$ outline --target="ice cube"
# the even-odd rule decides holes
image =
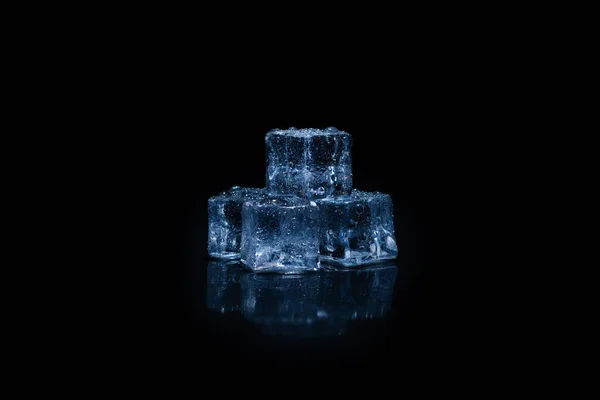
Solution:
[[[208,220],[209,224],[208,239],[208,252],[211,257],[222,259],[236,259],[240,257],[241,232],[241,221],[242,223],[241,210],[244,201],[265,196],[266,191],[264,189],[250,188],[243,188],[238,186],[234,186],[228,191],[212,197],[208,201]]]
[[[323,262],[345,267],[354,267],[379,261],[395,259],[397,255],[397,247],[395,239],[392,199],[389,195],[377,192],[361,192],[355,189],[350,195],[339,196],[315,200],[319,206],[321,215],[320,222],[320,255]]]
[[[310,128],[306,129],[290,128],[286,130],[275,129],[268,132],[265,138],[267,157],[267,188],[270,194],[291,194],[305,198],[313,199],[336,195],[350,194],[352,186],[351,136],[345,132],[331,127],[323,130]]]
[[[248,267],[256,272],[275,272],[285,274],[291,274],[309,271],[317,271],[320,267],[318,252],[319,246],[318,229],[319,210],[315,202],[292,196],[268,196],[270,197],[252,200],[245,202],[242,208],[242,232],[241,261]]]

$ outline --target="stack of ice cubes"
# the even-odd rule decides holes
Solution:
[[[220,259],[240,259],[243,264],[255,272],[272,272],[291,274],[320,270],[321,262],[332,266],[351,268],[397,258],[397,250],[394,229],[392,198],[388,195],[378,192],[363,192],[352,188],[351,136],[345,132],[332,127],[325,129],[273,129],[265,136],[267,160],[266,189],[235,187],[208,200],[209,233],[208,246],[209,256]]]

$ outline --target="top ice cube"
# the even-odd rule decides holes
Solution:
[[[304,129],[290,128],[285,130],[275,129],[268,132],[266,136],[267,168],[266,185],[270,194],[281,195],[293,195],[310,199],[349,194],[352,188],[351,146],[352,142],[351,136],[346,132],[330,127],[323,130],[311,128]]]

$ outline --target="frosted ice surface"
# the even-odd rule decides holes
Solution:
[[[243,188],[238,186],[234,186],[228,191],[212,197],[208,201],[208,220],[209,224],[208,241],[208,250],[211,257],[222,259],[235,259],[240,257],[240,253],[242,222],[241,210],[244,201],[265,196],[266,191],[264,189],[250,188]]]
[[[320,267],[318,252],[319,248],[318,228],[319,210],[315,202],[291,196],[274,196],[248,201],[244,204],[242,210],[242,234],[241,261],[248,267],[256,272],[275,272],[285,274],[299,273],[309,271],[317,271]]]
[[[389,195],[377,192],[361,192],[355,189],[350,195],[340,196],[316,200],[320,210],[320,259],[324,262],[346,267],[353,267],[378,261],[395,259],[397,255],[397,246],[395,238],[392,200]]]
[[[274,194],[291,194],[301,197],[313,199],[336,195],[349,194],[352,187],[351,136],[345,132],[331,127],[323,130],[311,128],[303,129],[291,128],[284,130],[277,129],[269,131],[265,137],[267,158],[267,173],[266,180],[269,193]]]

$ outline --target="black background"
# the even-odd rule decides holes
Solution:
[[[177,291],[175,317],[172,333],[173,343],[169,349],[180,364],[201,362],[216,366],[236,364],[324,367],[362,366],[390,359],[400,363],[425,359],[435,352],[436,344],[431,341],[439,323],[435,311],[432,256],[432,212],[438,196],[435,179],[437,165],[433,155],[445,115],[437,105],[443,92],[436,96],[416,81],[406,84],[400,80],[378,81],[376,75],[366,86],[329,85],[322,76],[318,83],[299,79],[292,87],[261,86],[261,82],[246,86],[248,79],[235,80],[221,87],[198,92],[199,102],[191,104],[175,97],[169,108],[172,117],[169,122],[175,145],[169,159],[171,192],[176,218],[176,273]],[[346,335],[334,338],[298,339],[262,335],[259,328],[246,321],[238,312],[224,316],[206,309],[206,277],[207,203],[208,198],[235,185],[250,187],[264,187],[266,166],[264,136],[271,128],[334,126],[352,135],[353,184],[355,188],[366,191],[382,191],[390,194],[394,202],[396,236],[399,244],[398,269],[392,306],[385,319],[364,321],[352,324]]]
[[[82,79],[75,79],[74,110],[62,107],[67,117],[84,116],[75,126],[78,137],[86,137],[88,124],[98,128],[89,145],[78,142],[75,152],[84,160],[101,147],[100,178],[85,173],[74,184],[79,196],[67,204],[99,198],[102,204],[77,215],[84,221],[89,212],[109,221],[109,227],[97,242],[101,249],[85,257],[103,256],[106,246],[116,242],[120,252],[132,251],[132,258],[112,255],[91,273],[118,284],[131,306],[103,287],[98,302],[116,304],[106,315],[110,323],[104,324],[94,315],[90,331],[99,333],[98,339],[87,343],[100,351],[117,349],[116,361],[129,355],[141,364],[160,359],[162,368],[197,366],[233,379],[235,373],[261,377],[259,370],[242,369],[246,366],[356,367],[362,372],[386,370],[391,365],[412,368],[418,363],[433,364],[451,347],[464,356],[462,341],[484,344],[477,352],[498,346],[498,341],[481,341],[481,318],[492,314],[480,297],[468,295],[449,275],[468,288],[488,293],[491,279],[481,280],[481,271],[491,271],[494,279],[505,271],[519,271],[510,265],[490,266],[502,251],[487,252],[482,244],[492,242],[482,225],[497,229],[490,219],[523,198],[519,191],[498,189],[501,179],[484,168],[486,159],[497,156],[502,144],[518,149],[522,147],[521,131],[532,129],[513,120],[515,114],[527,114],[533,102],[532,96],[521,96],[512,77],[522,75],[522,58],[506,57],[493,40],[438,9],[446,25],[432,21],[433,9],[419,15],[388,13],[379,10],[374,18],[363,15],[353,20],[336,17],[322,24],[335,33],[331,39],[306,21],[296,26],[285,20],[259,24],[242,14],[253,26],[247,32],[206,24],[217,15],[191,13],[192,23],[147,19],[152,29],[133,29],[133,38],[117,35],[105,58],[86,42],[93,55],[85,63],[98,68],[91,72],[77,62],[64,71],[68,74],[83,73]],[[207,223],[207,198],[236,185],[261,188],[265,183],[265,135],[271,128],[322,127],[334,126],[352,135],[353,186],[361,190],[389,192],[394,202],[396,237],[399,249],[393,304],[385,319],[353,323],[345,336],[326,339],[292,339],[264,336],[238,313],[224,316],[206,309]],[[451,306],[458,298],[477,310],[462,327],[456,315],[465,311]],[[82,195],[78,187],[86,181],[108,183],[109,192],[96,188]],[[503,172],[514,161],[503,151],[491,164]],[[474,254],[475,274],[467,278],[466,254]],[[511,234],[505,234],[499,243],[504,249],[513,246]],[[436,241],[435,268],[433,261],[433,229],[444,239]],[[479,204],[500,197],[502,204],[493,208]],[[111,274],[105,270],[117,261],[122,261]],[[301,37],[291,42],[286,36],[290,31]],[[110,221],[114,208],[119,210],[117,221]],[[504,37],[507,29],[503,24],[496,35]],[[251,34],[262,29],[267,34],[262,38]],[[482,25],[488,25],[487,16],[476,19]],[[115,178],[103,176],[107,170],[115,171]],[[502,302],[511,294],[504,292],[498,297]],[[165,210],[167,226],[159,220]],[[306,41],[308,31],[318,36]],[[167,353],[168,361],[162,362],[162,351]],[[509,232],[521,229],[516,222]],[[79,171],[79,163],[67,166]],[[358,382],[371,389],[371,382]],[[362,23],[373,22],[374,30]],[[130,270],[132,282],[125,281]],[[104,38],[105,28],[97,31]],[[83,94],[96,100],[88,102]]]

